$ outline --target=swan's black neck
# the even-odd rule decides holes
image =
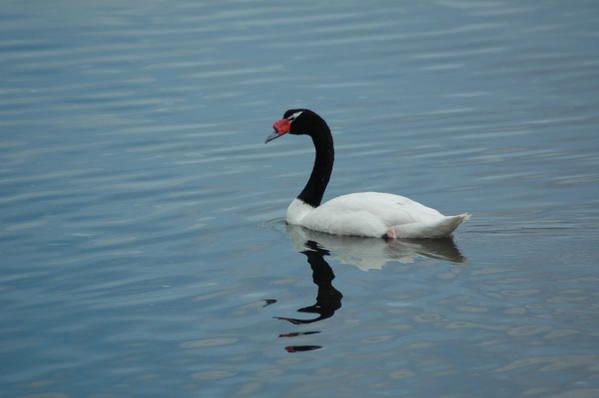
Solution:
[[[330,129],[322,118],[318,117],[311,127],[307,134],[311,136],[315,149],[315,159],[312,171],[309,179],[306,185],[297,198],[314,207],[318,207],[321,203],[323,196],[331,175],[334,161],[334,150],[333,141]]]

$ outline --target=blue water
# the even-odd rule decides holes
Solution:
[[[232,1],[208,2],[151,0],[143,2],[3,1],[0,14],[0,397],[103,397],[588,397],[599,396],[599,254],[599,7],[597,1],[554,1],[300,2]],[[335,135],[337,163],[325,199],[348,192],[373,190],[406,195],[450,215],[468,211],[474,217],[459,229],[452,242],[400,242],[328,236],[284,225],[285,207],[302,188],[313,160],[310,140],[291,136],[263,145],[273,123],[288,107],[312,108],[326,119]]]

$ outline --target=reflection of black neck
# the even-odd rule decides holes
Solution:
[[[323,255],[309,251],[304,251],[313,272],[313,281],[318,287],[318,291],[316,299],[316,303],[312,306],[299,309],[300,312],[307,312],[318,313],[320,316],[310,322],[313,322],[334,316],[335,311],[341,307],[341,300],[343,296],[340,292],[333,287],[332,282],[335,276],[331,267],[324,259]]]
[[[312,171],[309,179],[306,185],[297,197],[306,203],[317,208],[320,204],[331,175],[334,161],[334,149],[332,136],[329,128],[323,119],[318,118],[310,128],[309,134],[312,138],[315,149],[315,159]]]
[[[320,315],[316,318],[307,320],[294,318],[280,317],[276,318],[286,320],[294,324],[306,324],[311,323],[332,317],[341,306],[342,293],[332,286],[332,281],[335,277],[332,269],[323,257],[329,252],[320,248],[318,248],[316,242],[309,241],[307,246],[316,248],[313,250],[309,250],[302,252],[307,258],[313,272],[313,281],[318,287],[318,291],[315,304],[311,306],[300,308],[298,312],[315,313]]]

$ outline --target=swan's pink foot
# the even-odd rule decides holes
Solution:
[[[384,239],[387,240],[395,240],[398,238],[396,230],[392,227],[390,228],[389,228],[383,236]]]

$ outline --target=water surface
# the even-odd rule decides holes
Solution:
[[[155,0],[144,2],[4,2],[0,16],[0,208],[0,392],[6,397],[294,397],[315,396],[474,397],[589,397],[599,395],[597,240],[599,221],[599,8],[595,2],[472,2],[445,0],[422,2],[301,2],[297,4],[240,1],[204,2]],[[312,165],[312,147],[306,138],[288,137],[264,146],[274,120],[290,107],[314,108],[334,130],[337,160],[326,198],[354,191],[382,191],[406,195],[449,214],[473,213],[451,241],[430,242],[337,238],[284,225],[286,205],[300,191]]]

